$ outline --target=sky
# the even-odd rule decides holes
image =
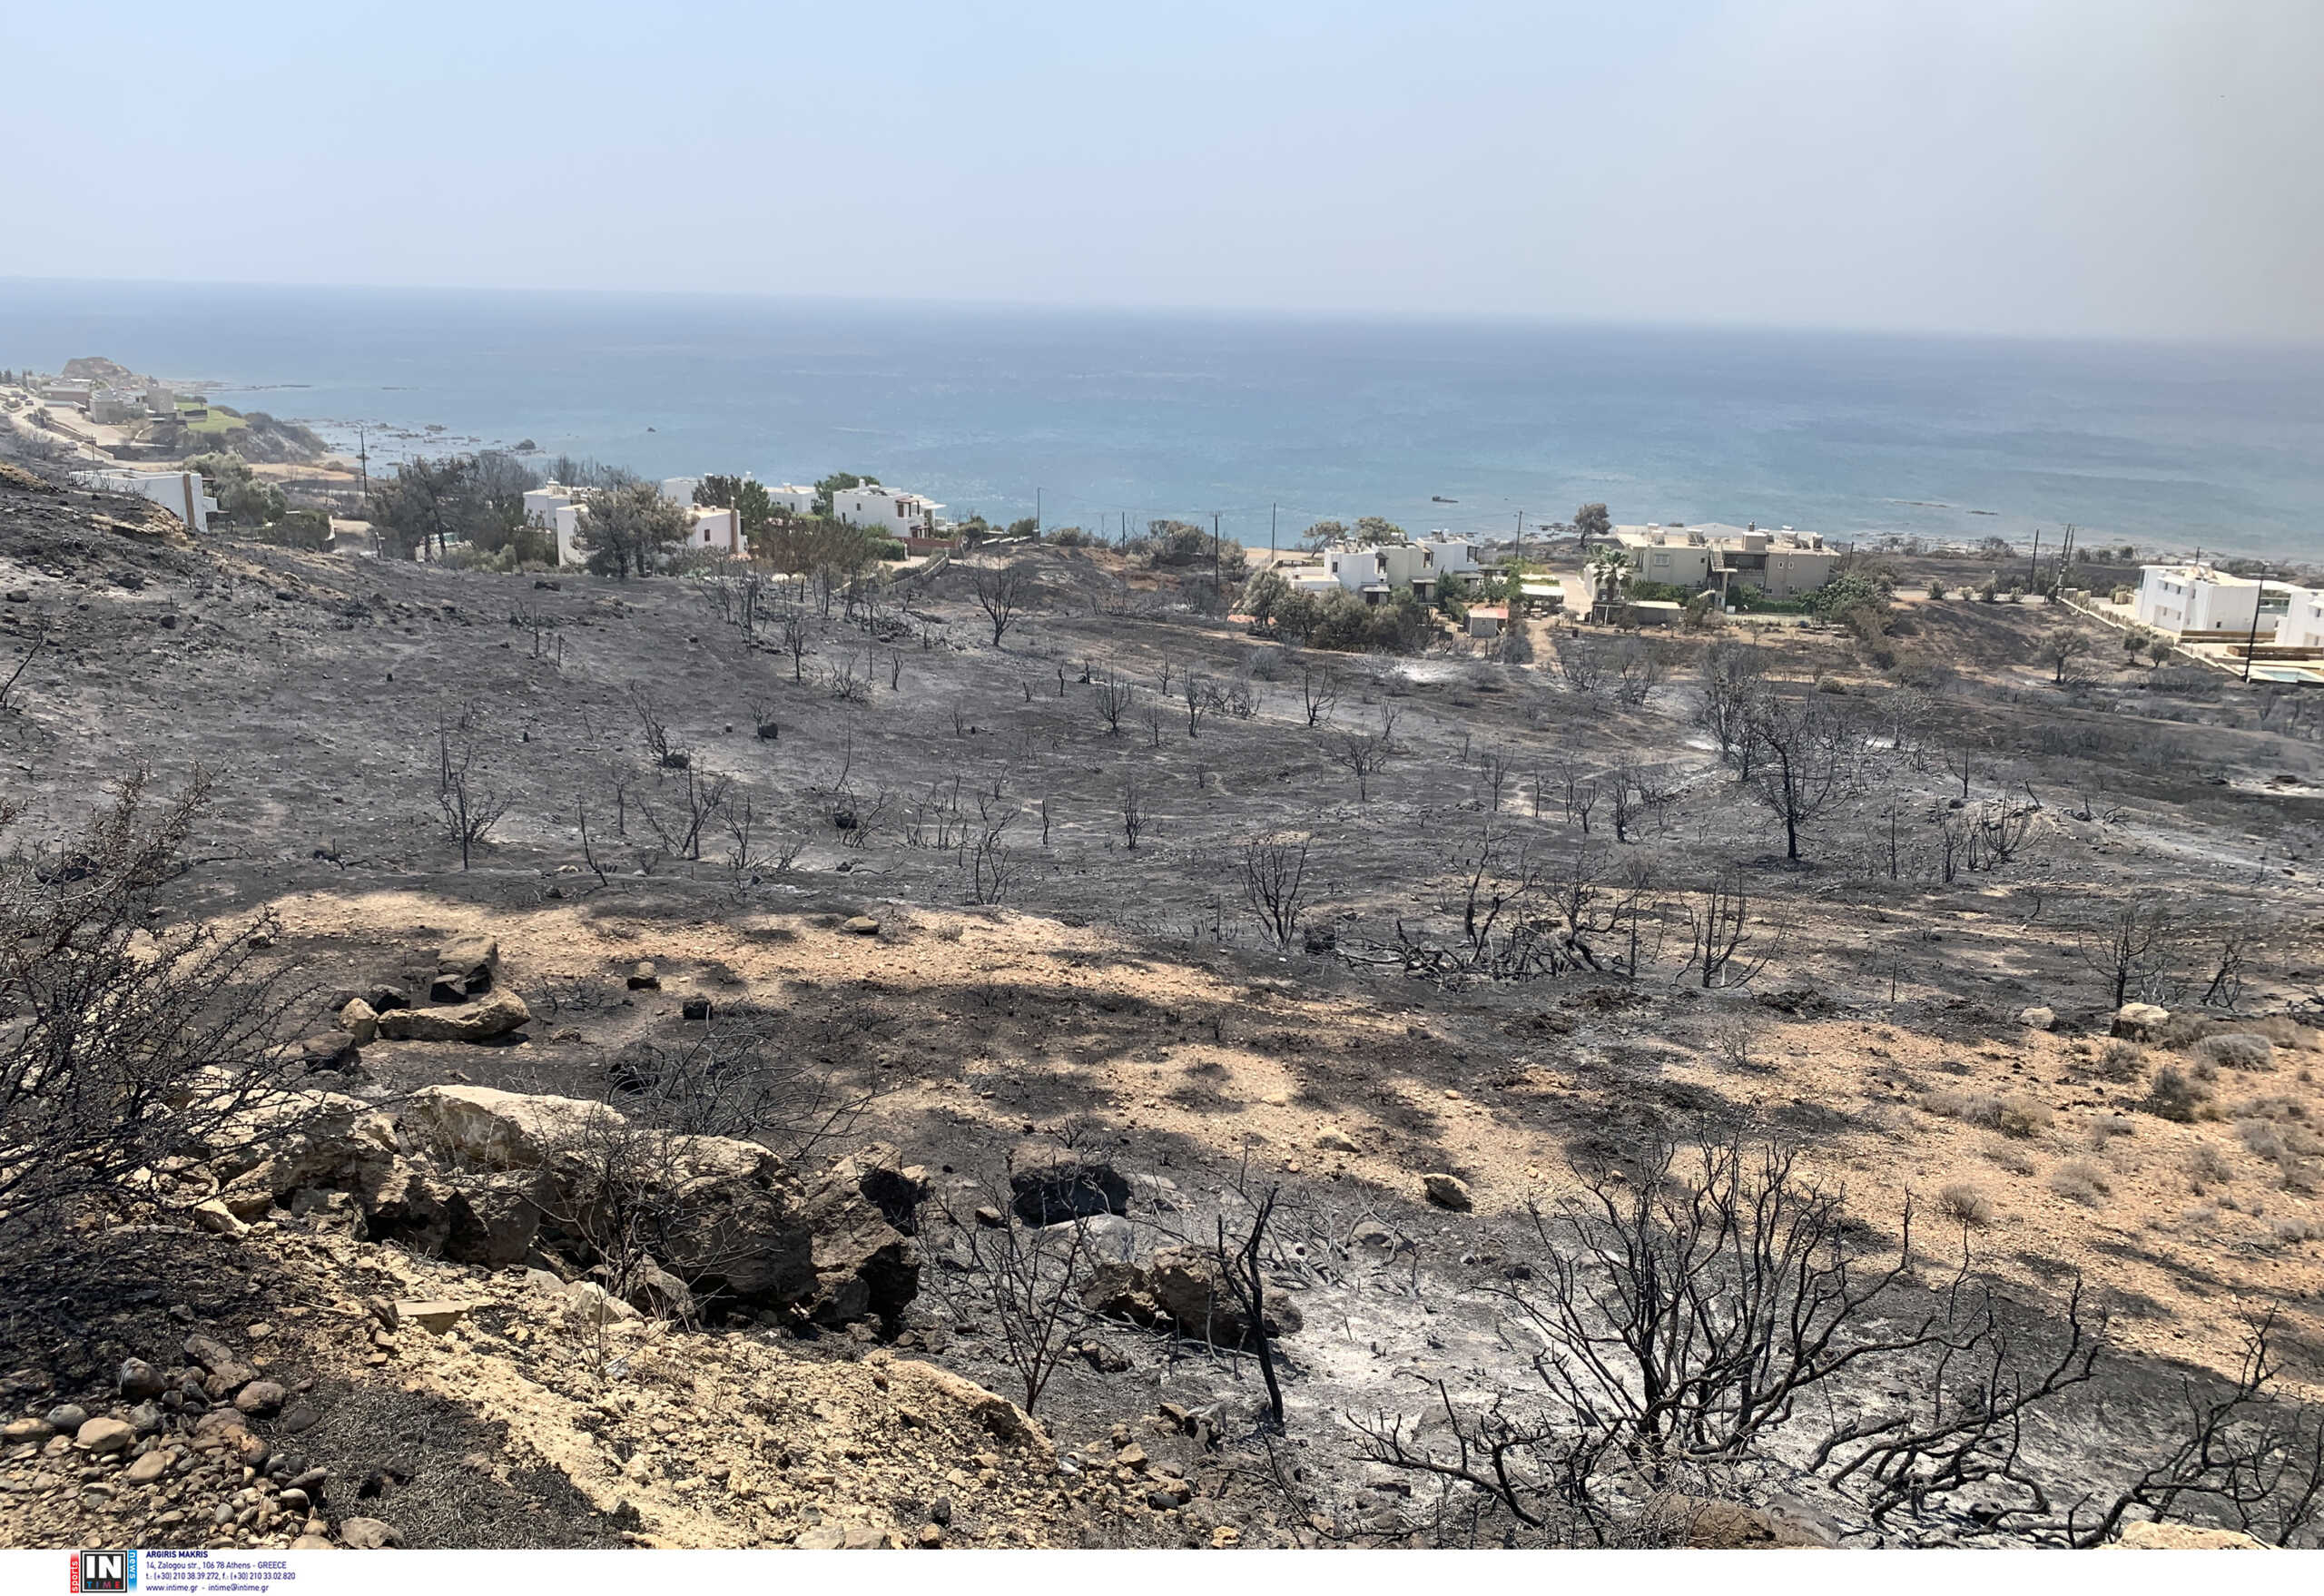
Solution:
[[[657,3],[108,0],[108,4],[0,6],[0,48],[18,148],[0,222],[0,276],[755,293],[1107,306],[1521,315],[1630,322],[2306,341],[2324,337],[2323,5],[2315,0],[1551,0],[1091,5]]]

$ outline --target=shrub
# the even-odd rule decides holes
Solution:
[[[1946,1216],[1964,1225],[1983,1226],[1991,1222],[1995,1210],[1992,1200],[1982,1189],[1969,1183],[1956,1182],[1944,1187],[1938,1197],[1938,1206]]]
[[[2061,1166],[2051,1173],[2047,1184],[2052,1191],[2062,1197],[2092,1207],[2101,1207],[2103,1198],[2111,1194],[2112,1187],[2107,1172],[2098,1166],[2086,1160],[2074,1160]]]
[[[2135,1135],[2135,1123],[2125,1116],[2107,1114],[2094,1122],[2092,1132],[2094,1144],[2102,1147],[2113,1138]]]
[[[2271,1228],[2274,1240],[2280,1245],[2293,1245],[2310,1240],[2324,1238],[2324,1225],[2305,1217],[2294,1216],[2279,1217],[2273,1221]]]
[[[1991,1095],[1959,1091],[1949,1089],[1938,1089],[1924,1094],[1920,1106],[1930,1114],[1990,1128],[2000,1127],[2003,1109],[2002,1100]]]
[[[1103,539],[1078,526],[1070,526],[1051,530],[1046,537],[1046,541],[1059,547],[1080,547],[1099,546]]]
[[[313,1105],[290,1092],[304,1073],[294,1053],[278,1047],[297,997],[281,968],[260,958],[275,933],[272,921],[160,927],[157,898],[185,870],[184,854],[211,783],[198,768],[186,789],[155,813],[143,773],[126,779],[74,845],[0,857],[0,919],[12,933],[0,940],[0,1236],[47,1222],[82,1199],[192,1205],[204,1193],[172,1191],[153,1169],[227,1136],[270,1138],[297,1134]]]
[[[1996,1127],[2004,1134],[2018,1139],[2028,1139],[2049,1128],[2055,1118],[2048,1106],[2028,1096],[2015,1094],[2002,1099],[1999,1105]]]
[[[2034,1160],[2021,1148],[2006,1144],[1987,1147],[1984,1152],[1988,1160],[2010,1174],[2019,1177],[2029,1177],[2034,1173],[2037,1167]]]
[[[2199,1196],[2207,1187],[2230,1184],[2233,1171],[2223,1153],[2212,1143],[2205,1141],[2199,1144],[2188,1156],[2185,1167],[2191,1187]]]
[[[2145,1069],[2145,1051],[2140,1044],[2124,1039],[2116,1039],[2109,1041],[2100,1057],[2098,1068],[2102,1078],[2111,1082],[2128,1083],[2142,1078]]]
[[[2210,1036],[2196,1044],[2195,1051],[2200,1058],[2222,1068],[2250,1070],[2263,1070],[2271,1068],[2274,1048],[2265,1037],[2238,1032]]]
[[[2180,1123],[2191,1123],[2201,1117],[2210,1100],[2210,1092],[2190,1079],[2185,1071],[2174,1066],[2166,1066],[2157,1071],[2143,1107],[2157,1117]]]

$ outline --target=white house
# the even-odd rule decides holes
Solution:
[[[588,491],[552,486],[525,495],[525,506],[528,518],[547,511],[538,523],[554,532],[559,566],[585,566],[589,554],[578,542]],[[689,552],[705,550],[734,556],[744,553],[738,512],[732,508],[688,506],[689,533],[679,547]]]
[[[934,536],[938,513],[946,507],[918,495],[868,483],[859,488],[837,490],[832,497],[832,517],[853,525],[874,527],[896,538]]]
[[[1475,557],[1476,543],[1470,539],[1455,536],[1443,529],[1434,529],[1416,546],[1430,551],[1433,570],[1438,576],[1473,575],[1481,568]]]
[[[195,533],[206,532],[208,516],[218,511],[217,502],[204,494],[202,478],[197,472],[154,472],[113,471],[86,473],[79,479],[90,488],[143,497],[177,515]]]
[[[2324,649],[2324,591],[2294,586],[2290,588],[2286,613],[2279,624],[2275,640],[2277,646],[2285,648]]]
[[[1409,542],[1368,546],[1343,546],[1324,550],[1323,570],[1343,588],[1364,598],[1367,603],[1386,602],[1396,590],[1409,588],[1424,603],[1433,601],[1438,576],[1433,548],[1422,544]]]
[[[2178,635],[2250,636],[2256,627],[2264,637],[2272,632],[2271,621],[2262,606],[2262,581],[2220,572],[2206,565],[2144,566],[2133,611],[2140,625]]]
[[[812,515],[817,495],[813,487],[790,484],[769,484],[764,486],[769,498],[774,507],[798,517]]]

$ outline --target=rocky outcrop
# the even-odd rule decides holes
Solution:
[[[2111,1029],[2113,1037],[2143,1042],[2158,1039],[2171,1018],[2170,1011],[2158,1005],[2142,1002],[2123,1004],[2114,1014]]]
[[[927,1195],[922,1170],[904,1167],[891,1148],[877,1143],[838,1163],[809,1187],[802,1212],[813,1236],[812,1260],[817,1284],[811,1311],[819,1320],[842,1322],[872,1315],[896,1322],[919,1290],[921,1259],[915,1239],[918,1208]]]

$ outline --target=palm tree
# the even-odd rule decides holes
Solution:
[[[1618,546],[1602,544],[1590,551],[1586,569],[1590,577],[1594,608],[1610,608],[1620,603],[1621,591],[1632,576],[1627,552]]]

